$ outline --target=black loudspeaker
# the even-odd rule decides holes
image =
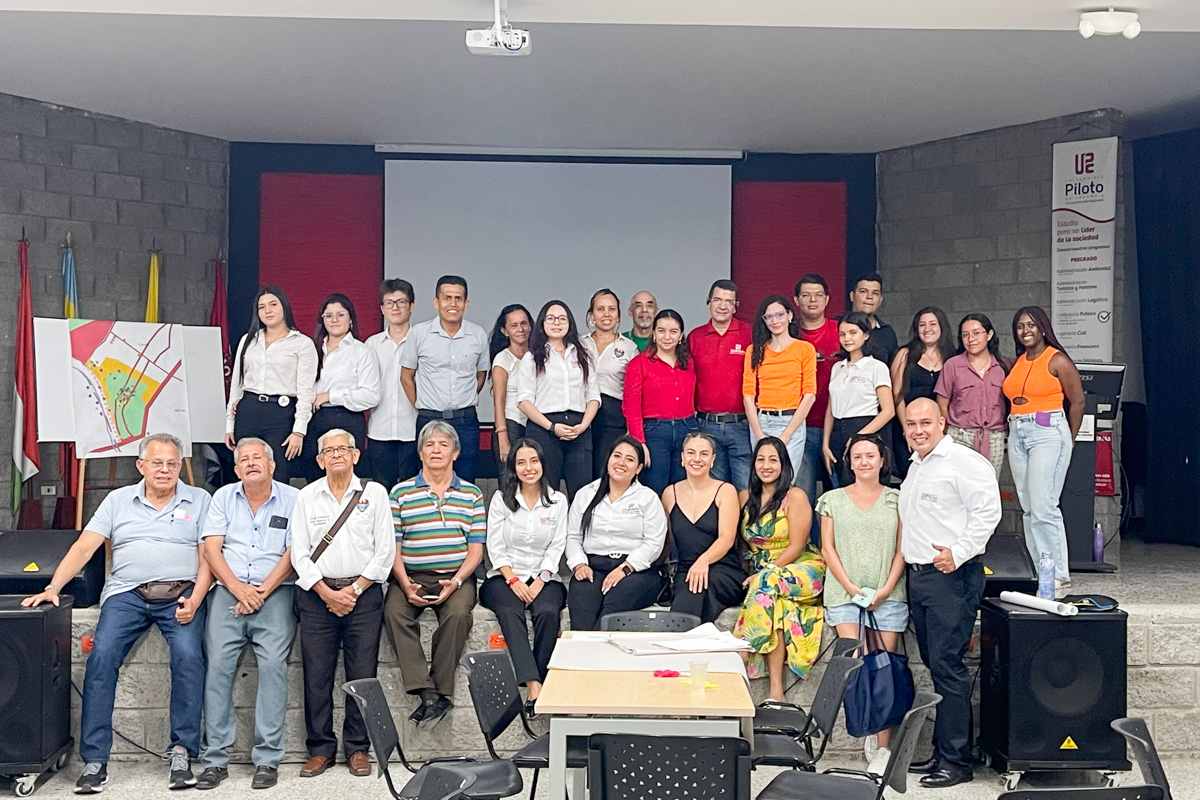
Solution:
[[[1035,595],[1037,588],[1037,573],[1022,535],[1004,534],[993,534],[981,559],[984,567],[985,582],[984,597],[998,597],[1002,591],[1015,591]]]
[[[3,595],[0,599],[0,771],[6,774],[39,772],[46,769],[46,764],[70,744],[71,631],[72,597],[63,597],[58,607],[48,604],[31,609],[21,608],[21,596]]]
[[[1121,610],[1064,617],[986,598],[981,606],[981,745],[997,771],[1019,771],[1066,769],[1129,770],[1124,739],[1109,727],[1112,720],[1126,716],[1127,615]]]
[[[60,561],[78,537],[80,532],[70,530],[0,530],[0,594],[34,594],[42,591],[49,582]],[[82,571],[63,588],[61,593],[73,595],[75,607],[89,607],[98,604],[105,577],[105,547],[97,549]]]

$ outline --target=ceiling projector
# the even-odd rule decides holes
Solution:
[[[468,51],[474,55],[520,56],[529,55],[531,51],[531,39],[528,31],[512,27],[508,19],[507,0],[494,0],[494,21],[492,27],[481,29],[470,29],[466,31],[465,41]]]

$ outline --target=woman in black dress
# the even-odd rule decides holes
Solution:
[[[684,437],[681,457],[686,476],[683,480],[669,486],[663,491],[663,504],[668,517],[669,529],[679,561],[675,573],[672,611],[694,614],[704,622],[713,622],[724,608],[739,606],[744,598],[746,573],[736,545],[739,508],[737,492],[733,485],[713,478],[711,472],[717,447],[709,434],[693,432]]]
[[[910,341],[898,350],[890,366],[893,395],[895,400],[896,417],[893,426],[892,447],[894,455],[894,472],[901,479],[906,475],[910,454],[904,435],[905,411],[907,404],[919,398],[928,398],[937,401],[935,389],[945,362],[958,352],[954,333],[943,310],[933,305],[918,310],[912,320]]]

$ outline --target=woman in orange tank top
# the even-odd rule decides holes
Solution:
[[[1083,412],[1083,388],[1078,371],[1057,340],[1048,315],[1041,307],[1031,306],[1020,309],[1014,317],[1012,325],[1017,358],[1003,383],[1003,391],[1010,404],[1008,456],[1023,514],[1023,527],[1027,547],[1036,564],[1044,552],[1054,559],[1056,591],[1070,585],[1065,527],[1059,504],[1075,438],[1081,424]]]

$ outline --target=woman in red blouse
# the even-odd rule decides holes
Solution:
[[[655,316],[651,345],[629,363],[625,377],[623,409],[630,435],[642,443],[646,456],[646,466],[639,477],[642,483],[661,495],[668,484],[682,480],[684,475],[681,457],[683,438],[698,427],[695,412],[695,371],[684,336],[684,323],[679,313],[672,309],[664,309]]]

